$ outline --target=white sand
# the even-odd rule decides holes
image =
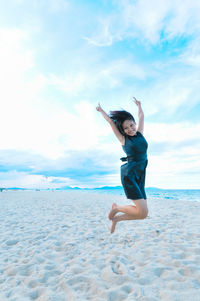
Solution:
[[[39,300],[43,301],[86,300],[104,301],[139,300],[200,301],[200,233],[199,229],[200,203],[188,201],[160,200],[148,200],[150,212],[149,218],[139,221],[130,221],[118,223],[115,233],[110,235],[109,230],[110,224],[107,215],[113,202],[125,204],[130,202],[123,196],[115,196],[75,191],[59,192],[46,191],[40,192],[21,191],[15,192],[0,192],[0,241],[1,245],[0,254],[0,300]]]

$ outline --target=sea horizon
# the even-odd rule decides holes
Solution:
[[[19,187],[0,187],[0,190],[41,190],[39,191],[46,190],[118,190],[122,189],[123,191],[123,187],[121,186],[108,186],[92,187],[88,187],[70,186],[63,186],[65,187],[47,188],[43,188],[37,187],[33,188]],[[145,190],[172,190],[189,191],[191,190],[200,191],[200,189],[194,188],[169,188],[151,187],[146,187]]]
[[[16,187],[4,188],[0,188],[0,192],[21,192],[25,191],[36,192],[53,192],[76,191],[103,194],[125,196],[124,191],[122,186],[106,186],[91,188],[86,188],[66,186],[65,187],[57,188],[24,188]],[[195,201],[200,202],[200,189],[168,189],[153,187],[147,187],[146,190],[147,199],[149,199],[172,200]]]

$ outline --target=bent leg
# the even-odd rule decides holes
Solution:
[[[141,199],[137,200],[133,200],[134,204],[135,202],[136,207],[139,212],[139,216],[140,215],[142,219],[146,218],[148,214],[148,210],[147,201],[146,199]]]
[[[141,199],[139,200],[134,200],[135,206],[128,205],[126,206],[120,206],[116,204],[113,204],[112,208],[109,215],[112,216],[111,235],[115,230],[116,224],[120,221],[129,220],[144,219],[146,218],[148,214],[147,202],[145,199]],[[121,215],[115,215],[119,212],[125,213]]]
[[[147,202],[145,199],[140,199],[138,200],[133,200],[133,201],[135,204],[135,206],[130,205],[122,206],[118,205],[115,203],[113,203],[111,210],[108,216],[109,219],[112,220],[118,212],[121,212],[132,216],[132,219],[142,219],[146,217],[148,213]]]
[[[111,231],[111,235],[115,230],[116,224],[120,221],[128,220],[132,220],[134,219],[132,215],[124,214],[120,215],[116,215],[112,220]]]

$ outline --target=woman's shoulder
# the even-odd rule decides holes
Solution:
[[[143,136],[143,133],[139,131],[138,131],[135,133],[139,136]]]
[[[126,142],[126,136],[123,136],[120,142],[121,142],[122,147],[125,146]]]

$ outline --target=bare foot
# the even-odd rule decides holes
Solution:
[[[110,230],[111,234],[115,231],[115,228],[117,223],[117,219],[113,218],[111,228]]]
[[[111,221],[113,219],[115,215],[118,211],[117,210],[117,205],[118,204],[114,203],[113,202],[112,207],[108,215],[108,217]]]

